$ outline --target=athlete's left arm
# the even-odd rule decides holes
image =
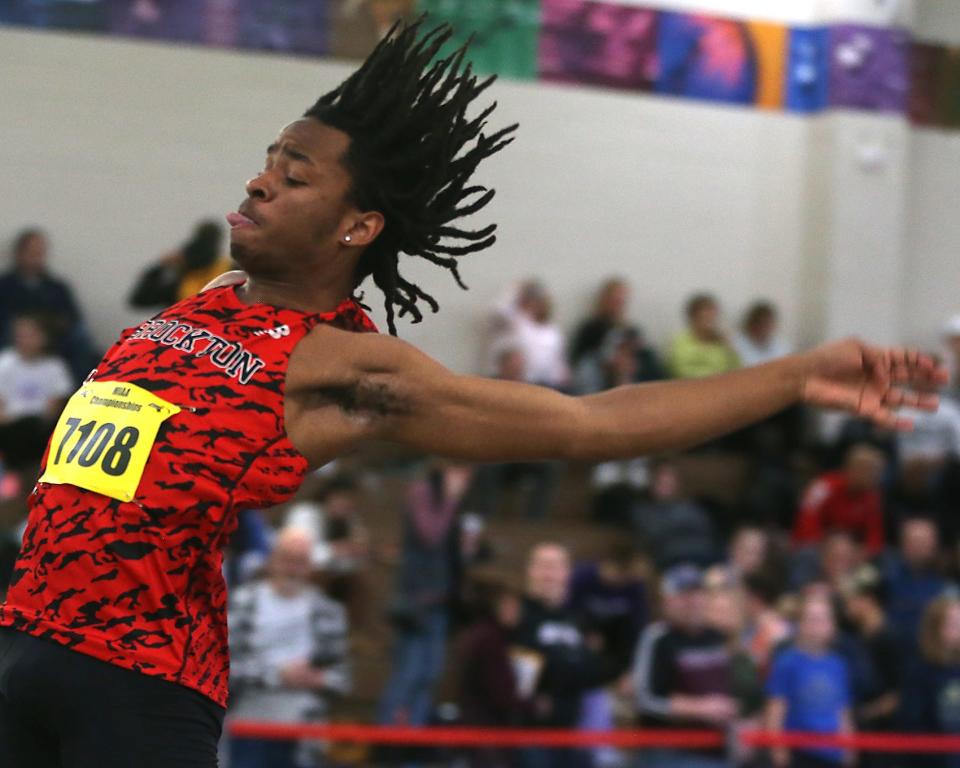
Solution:
[[[359,442],[369,437],[399,443],[424,452],[481,461],[562,458],[588,461],[681,449],[733,431],[801,401],[851,411],[887,427],[907,428],[910,424],[896,415],[894,408],[905,405],[935,410],[937,396],[903,389],[907,385],[930,391],[946,379],[931,357],[906,349],[878,349],[854,340],[840,342],[760,366],[702,380],[660,382],[620,387],[597,395],[572,397],[531,385],[454,374],[408,344],[390,337],[332,332],[325,335],[322,381],[337,383],[324,386],[347,412],[354,414]]]

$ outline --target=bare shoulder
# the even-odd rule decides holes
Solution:
[[[380,417],[405,415],[412,409],[419,383],[431,372],[435,375],[443,371],[441,366],[409,344],[394,337],[379,334],[350,332],[327,326],[318,326],[307,335],[296,348],[291,358],[287,376],[287,395],[315,408],[333,406],[347,414],[372,419]]]
[[[360,333],[343,330],[326,325],[318,325],[298,344],[291,357],[288,373],[288,388],[313,388],[319,385],[348,382],[373,375],[400,372],[425,356],[409,344],[391,336],[373,333]]]

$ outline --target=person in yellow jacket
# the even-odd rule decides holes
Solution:
[[[179,248],[168,253],[142,274],[130,294],[129,303],[135,307],[164,308],[200,292],[205,285],[232,267],[232,262],[223,256],[223,229],[217,221],[204,220],[196,225],[188,241]]]
[[[668,365],[672,378],[697,379],[729,372],[740,367],[740,362],[736,352],[719,329],[719,307],[715,298],[708,294],[697,294],[688,301],[686,309],[688,327],[674,338],[668,351]]]

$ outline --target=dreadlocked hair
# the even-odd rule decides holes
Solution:
[[[396,335],[395,315],[410,315],[414,323],[422,321],[421,300],[435,313],[440,306],[432,296],[399,273],[399,253],[419,257],[449,270],[460,287],[467,289],[458,271],[458,257],[490,247],[495,241],[495,223],[473,231],[456,225],[457,220],[482,210],[494,196],[494,190],[480,185],[467,185],[478,164],[513,141],[516,123],[488,135],[482,132],[496,105],[495,101],[470,120],[466,115],[467,108],[496,78],[478,79],[465,59],[469,42],[446,57],[438,57],[454,30],[445,24],[420,35],[424,15],[412,23],[397,22],[358,70],[334,90],[321,97],[304,115],[347,133],[351,140],[343,161],[353,180],[351,201],[363,210],[376,210],[384,214],[384,229],[360,256],[355,277],[356,286],[370,275],[384,294],[389,333]]]

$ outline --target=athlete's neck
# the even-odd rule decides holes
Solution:
[[[249,304],[262,303],[303,311],[316,313],[333,311],[347,298],[352,294],[352,285],[348,284],[327,283],[318,285],[309,281],[295,282],[297,281],[248,276],[247,281],[236,290],[242,301]]]

